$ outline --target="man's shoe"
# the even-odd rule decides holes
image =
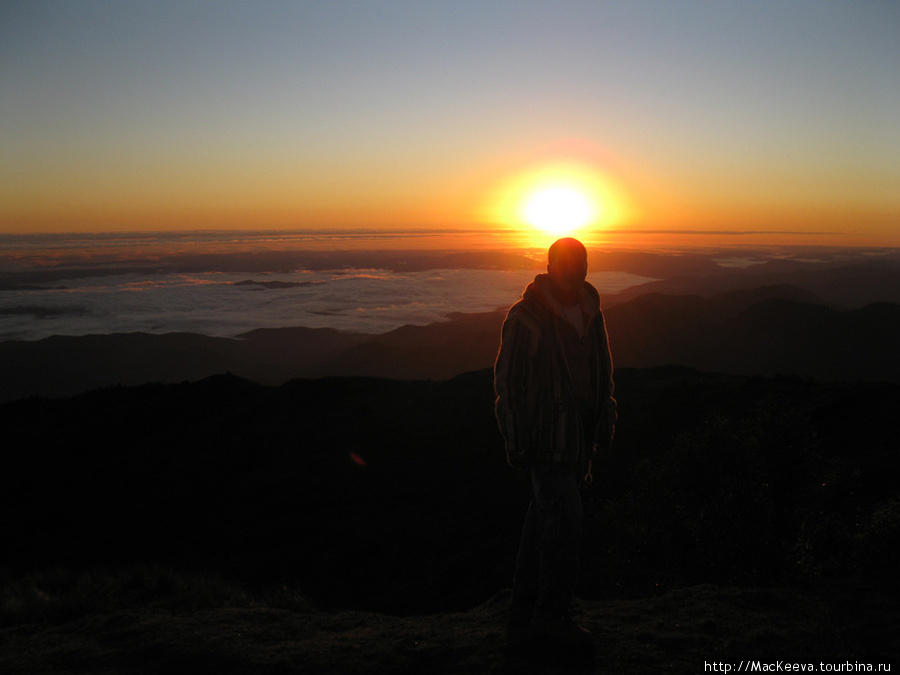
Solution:
[[[569,617],[565,616],[552,621],[535,620],[532,625],[532,630],[537,634],[543,635],[552,641],[560,644],[585,647],[592,644],[592,634],[588,630],[577,624]]]

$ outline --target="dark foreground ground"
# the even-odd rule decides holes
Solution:
[[[576,615],[594,634],[593,650],[577,652],[539,643],[515,650],[507,648],[503,631],[509,592],[501,591],[485,603],[466,612],[404,617],[357,611],[322,612],[300,607],[275,608],[249,599],[230,598],[223,607],[168,607],[166,600],[144,606],[23,623],[0,630],[2,672],[16,675],[30,673],[252,673],[267,674],[296,673],[525,673],[684,673],[725,672],[725,667],[759,668],[758,672],[784,672],[785,664],[813,665],[820,672],[867,672],[867,665],[897,664],[898,597],[883,589],[844,584],[814,589],[755,589],[708,585],[681,588],[654,598],[576,602]]]
[[[503,638],[510,576],[529,490],[525,477],[506,466],[493,418],[490,371],[477,371],[443,382],[341,378],[295,381],[269,388],[226,375],[195,383],[110,388],[67,399],[29,399],[0,406],[0,477],[0,673],[699,673],[751,661],[763,673],[792,663],[835,666],[830,672],[866,672],[866,664],[899,664],[900,598],[895,577],[900,549],[900,453],[900,386],[880,383],[824,384],[793,378],[747,378],[664,368],[619,371],[617,451],[599,461],[595,484],[585,494],[586,518],[577,616],[594,634],[594,652],[575,655],[535,644],[525,651],[508,652]]]

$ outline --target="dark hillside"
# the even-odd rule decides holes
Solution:
[[[506,466],[493,418],[490,371],[477,371],[443,382],[337,378],[296,381],[270,388],[225,375],[190,384],[108,388],[69,399],[30,399],[0,406],[2,498],[3,567],[15,574],[58,566],[87,569],[149,563],[216,572],[253,586],[290,585],[321,607],[351,607],[401,613],[456,610],[474,606],[508,585],[528,492],[524,475]],[[693,583],[784,584],[856,577],[878,579],[895,565],[900,543],[900,494],[897,489],[900,388],[894,385],[838,385],[709,375],[672,369],[618,371],[620,419],[614,453],[597,461],[597,481],[589,493],[581,595],[591,598],[641,595]]]

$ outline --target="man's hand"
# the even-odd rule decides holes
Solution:
[[[591,485],[593,481],[592,472],[592,460],[589,460],[586,474],[584,477],[584,481],[586,485]]]

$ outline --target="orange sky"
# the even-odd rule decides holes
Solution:
[[[0,18],[0,233],[271,228],[524,228],[523,203],[550,183],[582,192],[593,213],[580,234],[640,244],[671,230],[680,242],[696,236],[684,232],[731,232],[731,242],[900,246],[900,40],[900,7],[897,3],[773,2],[672,6],[637,0],[632,3],[553,4],[543,2],[430,4],[287,3],[214,5],[183,3],[3,3]]]

